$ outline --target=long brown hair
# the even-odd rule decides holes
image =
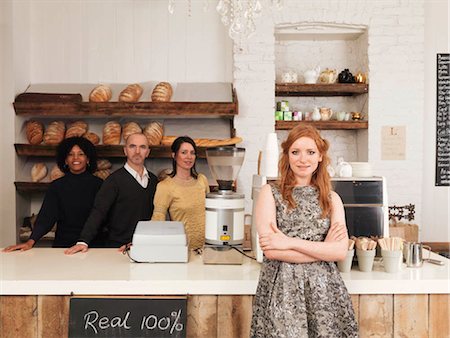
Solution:
[[[318,167],[312,176],[311,185],[317,188],[319,192],[319,201],[322,211],[322,218],[327,217],[331,212],[331,203],[330,196],[331,188],[330,177],[327,170],[330,160],[327,154],[329,148],[329,144],[327,140],[323,139],[318,131],[315,127],[308,125],[299,125],[291,130],[287,138],[282,144],[282,153],[278,164],[280,177],[279,182],[280,189],[282,194],[283,200],[287,202],[290,209],[295,208],[296,204],[291,193],[296,185],[296,180],[293,172],[290,167],[289,160],[289,150],[295,141],[302,137],[306,137],[311,138],[315,142],[320,154],[322,155],[322,161],[318,163]]]

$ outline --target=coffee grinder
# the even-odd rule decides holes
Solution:
[[[206,198],[205,245],[203,255],[203,262],[206,264],[242,264],[243,258],[242,254],[236,250],[242,251],[242,245],[244,241],[244,227],[245,195],[233,192],[232,185],[236,179],[244,160],[245,148],[228,147],[207,148],[206,153],[207,161],[213,177],[217,182],[219,186],[218,192],[214,192],[207,194]]]

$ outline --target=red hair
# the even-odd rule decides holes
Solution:
[[[307,137],[312,139],[315,143],[322,157],[322,161],[318,163],[318,167],[311,177],[311,185],[317,188],[319,192],[319,201],[322,212],[322,219],[331,214],[331,198],[330,200],[331,186],[330,177],[327,170],[330,160],[327,154],[329,147],[328,141],[322,138],[318,130],[313,126],[301,124],[292,129],[287,138],[282,144],[282,153],[278,165],[280,178],[278,183],[280,187],[281,193],[284,201],[288,203],[288,206],[291,210],[297,206],[292,195],[292,191],[296,185],[296,180],[293,172],[290,167],[289,160],[289,150],[295,141],[302,137]]]

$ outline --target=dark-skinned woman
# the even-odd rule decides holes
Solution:
[[[22,244],[8,246],[3,251],[8,252],[18,250],[25,251],[30,249],[46,234],[51,230],[55,223],[57,224],[53,247],[69,247],[76,244],[84,224],[91,210],[97,192],[102,184],[102,180],[92,174],[97,168],[97,157],[94,145],[84,137],[72,137],[64,140],[57,146],[57,166],[66,174],[51,183],[47,192],[33,228],[32,233],[28,241]]]

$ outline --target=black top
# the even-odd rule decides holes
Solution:
[[[106,246],[111,247],[117,247],[130,242],[138,221],[143,220],[149,220],[153,212],[153,200],[156,189],[157,177],[150,172],[147,188],[143,188],[129,172],[123,167],[122,167],[109,176],[104,182],[96,197],[92,210],[81,233],[79,240],[89,244],[98,233],[102,225],[106,228]]]
[[[96,194],[102,184],[102,180],[86,171],[80,174],[73,174],[69,172],[62,177],[52,182],[49,187],[38,215],[30,238],[37,242],[43,236],[50,231],[54,224],[57,223],[55,238],[53,243],[53,247],[68,247],[74,245],[77,241],[93,205]]]

